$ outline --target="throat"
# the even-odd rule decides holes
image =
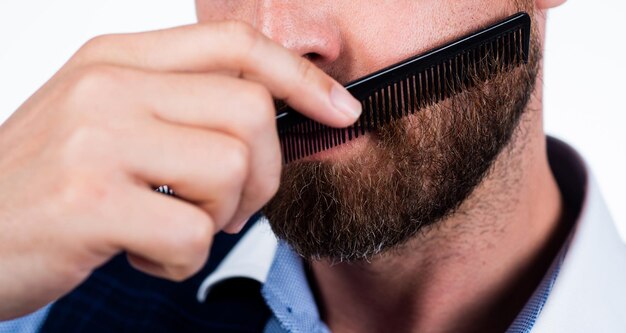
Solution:
[[[454,215],[398,248],[378,256],[370,262],[346,262],[338,264],[323,260],[309,262],[309,277],[323,321],[335,332],[502,332],[508,328],[546,275],[567,238],[576,215],[564,205],[557,185],[546,161],[545,165],[534,170],[546,169],[533,175],[534,179],[521,188],[498,190],[499,181],[486,180]],[[501,195],[517,195],[506,200],[492,198],[488,192]]]

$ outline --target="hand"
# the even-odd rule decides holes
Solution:
[[[204,264],[214,234],[220,230],[235,232],[241,229],[245,221],[274,195],[279,184],[281,159],[272,97],[282,99],[305,115],[331,126],[346,126],[355,121],[361,107],[341,86],[308,61],[269,40],[245,24],[234,22],[219,22],[145,33],[101,36],[88,42],[0,128],[0,301],[0,319],[7,319],[33,311],[68,292],[84,280],[94,269],[122,251],[128,251],[131,264],[147,273],[179,281],[195,273]],[[164,184],[170,185],[183,200],[155,193],[152,188]]]

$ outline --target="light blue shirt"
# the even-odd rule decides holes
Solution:
[[[49,312],[52,305],[49,305],[36,312],[26,316],[10,321],[4,322],[0,322],[0,333],[34,333],[39,331],[48,315]]]

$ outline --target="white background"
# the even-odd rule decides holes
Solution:
[[[626,168],[625,92],[626,70],[626,2],[614,0],[571,1],[551,12],[549,20],[545,70],[545,89],[546,131],[565,140],[579,150],[589,163],[598,181],[622,235],[626,237],[626,178],[623,173]],[[195,22],[193,1],[138,0],[126,1],[118,0],[100,1],[66,0],[45,1],[21,0],[2,0],[0,4],[0,123],[4,120],[60,67],[90,37],[105,33],[150,30]]]

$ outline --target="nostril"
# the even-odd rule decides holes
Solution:
[[[315,53],[308,53],[302,56],[304,57],[304,58],[312,62],[316,62],[316,61],[321,59],[323,57],[319,54]]]

